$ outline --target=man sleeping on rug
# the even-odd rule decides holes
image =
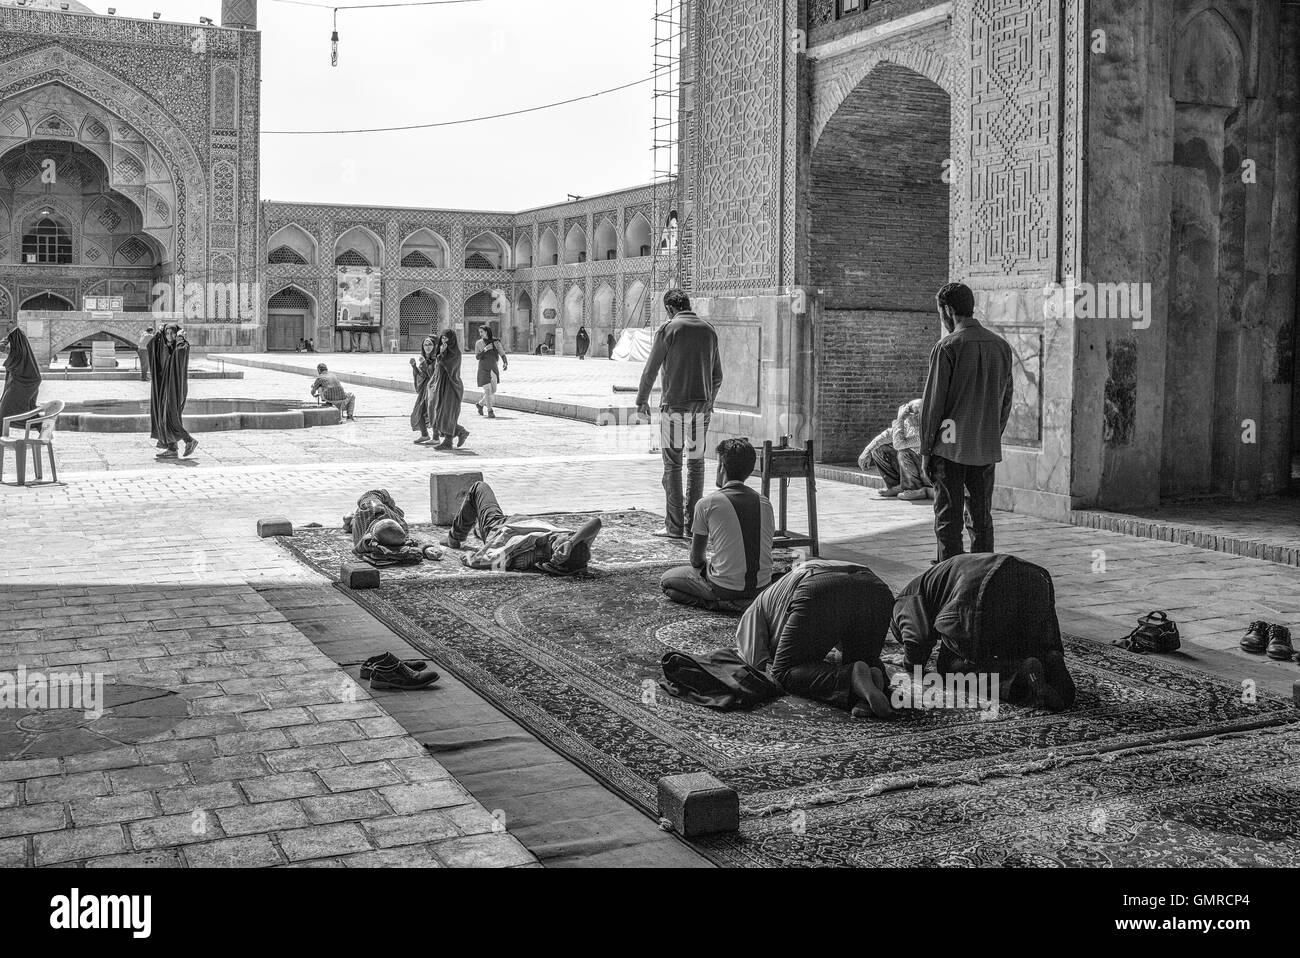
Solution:
[[[885,668],[881,655],[894,602],[892,590],[866,567],[846,562],[816,559],[795,568],[762,592],[743,614],[737,631],[738,653],[752,666],[766,673],[783,691],[811,698],[850,712],[856,718],[871,717],[886,718],[892,714]],[[826,655],[835,647],[841,650],[840,665],[827,662]]]
[[[562,528],[540,518],[525,515],[505,516],[491,487],[485,481],[476,481],[462,500],[461,509],[441,545],[460,550],[472,529],[483,542],[483,546],[462,556],[462,562],[468,567],[498,571],[540,571],[551,575],[566,576],[586,569],[590,559],[591,545],[602,528],[600,518],[592,517],[575,531]]]
[[[775,523],[770,501],[745,484],[755,468],[756,452],[747,439],[728,439],[717,445],[717,490],[701,498],[695,508],[691,528],[693,538],[690,565],[675,567],[662,574],[660,586],[666,596],[673,601],[714,611],[742,612],[772,580],[772,547]]]
[[[1008,555],[982,553],[958,555],[934,565],[903,588],[895,602],[890,630],[904,648],[907,670],[926,667],[934,646],[939,645],[935,666],[940,675],[979,673],[999,674],[999,698],[1012,703],[1058,711],[1073,707],[1076,689],[1065,663],[1051,577],[1045,569]]]

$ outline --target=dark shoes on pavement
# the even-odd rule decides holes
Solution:
[[[360,676],[363,680],[368,679],[371,687],[381,689],[386,688],[406,690],[422,689],[438,681],[440,675],[428,667],[426,662],[419,660],[401,660],[391,653],[385,653],[366,660],[361,667]]]
[[[1285,626],[1268,623],[1262,620],[1252,621],[1240,642],[1241,649],[1254,654],[1265,653],[1269,658],[1280,661],[1290,661],[1295,658],[1295,651],[1290,631]]]

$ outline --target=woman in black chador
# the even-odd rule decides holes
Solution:
[[[459,422],[464,387],[461,375],[462,354],[455,331],[448,328],[440,335],[429,395],[429,411],[430,431],[443,438],[437,449],[451,449],[453,437],[458,447],[463,445],[470,433]]]
[[[187,398],[188,380],[189,345],[178,324],[167,324],[149,343],[150,364],[153,372],[151,414],[152,434],[163,451],[155,457],[160,460],[179,459],[178,442],[185,441],[184,456],[190,457],[199,443],[184,427],[183,412]]]
[[[577,355],[580,360],[584,359],[590,347],[590,338],[585,326],[581,326],[577,332],[576,337],[576,349]]]
[[[39,366],[27,335],[16,325],[3,340],[3,347],[8,353],[3,365],[5,373],[3,392],[0,396],[0,420],[35,410],[38,393],[42,379]],[[22,422],[16,422],[10,426],[20,426]]]

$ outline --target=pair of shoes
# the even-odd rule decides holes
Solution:
[[[484,408],[482,403],[475,403],[475,406],[479,415],[482,416],[484,415]]]
[[[901,491],[898,495],[898,499],[912,501],[926,499],[928,498],[928,493],[924,488]]]
[[[356,421],[354,416],[349,416],[347,417],[346,417],[348,422],[352,422]]]
[[[487,418],[492,419],[497,418],[495,414],[494,410],[490,410],[487,414]]]
[[[183,455],[187,458],[192,455],[198,444],[198,440],[194,439],[191,439],[186,442]]]
[[[431,437],[426,435],[415,439],[413,442],[415,444],[427,444],[432,441]]]
[[[426,668],[426,662],[418,660],[401,660],[391,653],[384,653],[367,660],[362,666],[361,679],[368,679],[371,688],[389,688],[407,690],[427,688],[441,677],[434,670]]]
[[[176,459],[180,458],[176,449],[167,449],[163,452],[158,454],[154,457],[158,460]]]
[[[901,486],[888,486],[879,491],[877,498],[885,499],[898,497],[902,491]]]
[[[469,431],[462,426],[458,426],[455,433],[455,439],[457,448],[462,447],[469,436]]]
[[[1240,647],[1245,651],[1257,654],[1264,653],[1271,659],[1282,661],[1291,661],[1296,655],[1290,631],[1284,626],[1277,624],[1270,624],[1260,619],[1250,623],[1247,631],[1240,642]]]
[[[447,450],[452,448],[452,442],[450,437],[444,439],[432,447],[436,450]]]
[[[662,527],[652,533],[653,536],[671,539],[683,539],[687,537],[682,533],[675,533],[671,531],[666,527]]]

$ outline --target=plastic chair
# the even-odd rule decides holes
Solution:
[[[40,450],[43,446],[48,452],[54,482],[58,482],[57,469],[53,449],[53,439],[57,418],[64,408],[64,402],[56,400],[42,404],[32,411],[5,418],[0,422],[0,483],[4,482],[3,475],[5,451],[9,448],[15,449],[19,485],[26,485],[26,464],[29,449],[33,455],[33,464],[37,481],[43,481]],[[20,437],[10,435],[11,426],[17,421],[23,419],[24,434]]]

